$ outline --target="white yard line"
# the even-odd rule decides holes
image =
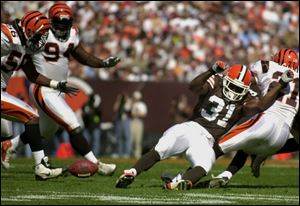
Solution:
[[[172,204],[172,205],[180,203],[181,204],[234,204],[238,200],[252,201],[255,200],[262,200],[274,202],[280,201],[293,202],[299,202],[299,196],[270,195],[252,194],[246,194],[248,193],[240,194],[225,194],[223,195],[207,193],[187,193],[177,198],[171,197],[150,197],[131,196],[110,195],[90,193],[63,192],[46,191],[25,191],[32,193],[29,195],[19,195],[15,196],[1,197],[1,201],[26,201],[45,200],[49,199],[54,200],[64,200],[71,199],[73,200],[78,198],[87,199],[95,201],[114,201],[120,203],[145,204]],[[32,195],[33,193],[36,194],[43,193],[40,195]]]

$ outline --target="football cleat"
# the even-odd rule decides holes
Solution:
[[[135,176],[132,171],[128,170],[124,170],[123,174],[122,174],[116,182],[116,183],[115,187],[118,188],[125,188],[129,185],[134,181]]]
[[[1,143],[1,166],[2,164],[3,168],[8,169],[10,168],[10,164],[9,161],[12,155],[12,154],[16,152],[13,148],[12,145],[11,140],[7,140]]]
[[[228,177],[212,177],[214,178],[210,180],[209,183],[208,188],[218,188],[226,186],[229,182],[229,181]]]
[[[252,173],[254,177],[258,178],[260,175],[260,167],[262,163],[264,163],[267,158],[268,157],[263,156],[251,155],[251,173]]]
[[[166,174],[162,174],[161,176],[161,180],[166,184],[170,183],[170,181],[171,183],[174,178],[174,176]]]
[[[99,161],[98,164],[98,173],[101,175],[108,176],[112,176],[116,170],[116,165],[114,164],[106,164]]]
[[[193,184],[192,183],[190,180],[182,180],[184,179],[174,182],[170,182],[165,185],[164,189],[171,190],[187,190],[191,189]]]
[[[46,155],[42,160],[40,164],[36,165],[34,169],[35,169],[35,176],[36,180],[47,180],[52,178],[56,178],[63,175],[67,171],[62,168],[53,168],[50,164]]]

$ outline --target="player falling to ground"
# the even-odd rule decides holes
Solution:
[[[213,149],[214,141],[214,137],[219,137],[231,128],[236,122],[247,110],[244,104],[250,96],[249,91],[252,76],[250,70],[243,65],[238,64],[233,66],[228,69],[223,80],[219,75],[214,74],[223,72],[227,68],[223,62],[218,61],[213,65],[211,69],[195,78],[190,85],[190,89],[195,92],[198,96],[199,101],[195,107],[193,116],[189,121],[179,124],[177,124],[165,131],[163,135],[156,146],[142,157],[131,169],[125,170],[116,183],[116,188],[125,188],[133,182],[134,178],[142,172],[148,170],[157,162],[177,154],[184,153],[192,166],[191,169],[185,172],[180,180],[172,182],[168,182],[165,189],[189,189],[203,176],[209,172],[215,160],[215,153]],[[277,85],[272,95],[281,90],[281,85]],[[269,106],[267,102],[259,105],[265,107]]]
[[[293,71],[295,79],[287,85],[281,92],[280,96],[270,108],[257,116],[231,129],[218,143],[223,153],[227,153],[233,151],[240,150],[236,155],[226,171],[223,172],[210,182],[210,187],[214,187],[225,186],[236,172],[242,168],[246,161],[248,155],[256,155],[256,156],[251,165],[253,175],[258,177],[260,173],[259,171],[260,165],[268,156],[277,153],[299,151],[299,145],[296,140],[290,133],[290,128],[292,127],[294,119],[298,111],[299,105],[299,86],[298,57],[297,53],[290,49],[281,49],[274,57],[273,61],[259,61],[252,65],[251,69],[258,83],[258,85],[263,95],[274,86],[274,82],[278,81],[281,74],[288,70]]]
[[[85,65],[96,68],[111,67],[115,66],[120,60],[118,57],[109,57],[108,59],[102,60],[86,52],[79,40],[78,28],[72,27],[73,16],[71,8],[66,3],[55,3],[49,10],[48,15],[51,22],[51,27],[47,41],[42,52],[37,54],[33,57],[33,61],[38,71],[47,77],[60,81],[66,80],[68,76],[69,60],[69,56],[71,55],[79,62]],[[65,101],[63,95],[53,89],[38,85],[34,85],[31,93],[37,106],[40,117],[40,126],[42,137],[53,137],[60,125],[69,133],[71,145],[80,155],[94,163],[98,164],[100,174],[105,175],[112,175],[116,168],[116,164],[107,164],[103,163],[96,158],[83,134],[83,130],[75,114]],[[22,144],[19,140],[14,140],[19,142]]]
[[[20,137],[25,143],[29,143],[35,162],[35,174],[37,179],[47,179],[56,177],[62,175],[63,169],[61,168],[52,168],[49,163],[48,158],[44,153],[42,144],[42,140],[39,128],[39,119],[38,115],[29,105],[17,98],[7,93],[6,89],[10,78],[15,71],[21,68],[24,72],[29,80],[43,86],[50,87],[57,89],[61,92],[76,93],[78,89],[70,87],[64,82],[58,82],[47,78],[36,71],[32,63],[31,58],[32,55],[40,50],[45,44],[48,34],[50,26],[50,23],[47,17],[37,11],[26,13],[21,20],[17,19],[14,20],[12,25],[6,24],[1,24],[1,143],[3,139],[11,138],[13,134],[12,129],[12,121],[17,121],[25,124],[25,132],[22,133]],[[8,141],[1,144],[2,148],[6,150],[12,147],[12,143]],[[8,168],[9,165],[5,164],[6,153],[2,153],[1,156],[4,168]]]

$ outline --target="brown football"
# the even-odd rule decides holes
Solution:
[[[68,167],[68,171],[73,175],[77,177],[84,178],[89,177],[93,175],[98,171],[98,165],[90,161],[86,160],[79,160],[73,163]]]

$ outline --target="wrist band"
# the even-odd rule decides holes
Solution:
[[[56,89],[59,83],[58,81],[52,80],[50,82],[50,87]]]
[[[287,86],[288,82],[285,82],[281,79],[280,78],[279,82],[283,87]]]

